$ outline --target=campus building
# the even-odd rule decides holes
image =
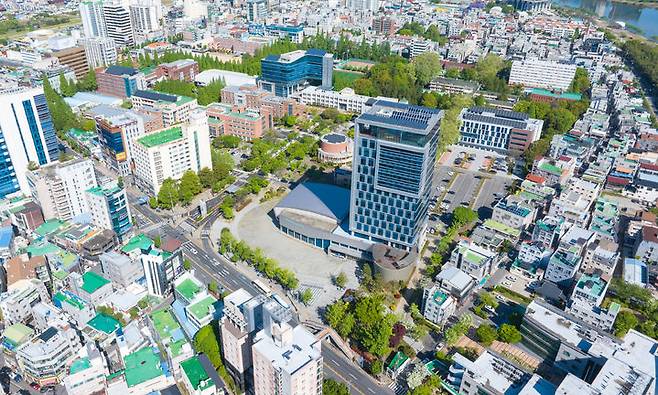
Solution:
[[[132,95],[130,99],[133,105],[133,109],[151,114],[161,118],[163,127],[169,127],[175,124],[189,121],[191,112],[198,107],[197,100],[190,97],[167,94],[150,90],[138,90]]]
[[[306,105],[310,105],[328,108],[334,108],[348,112],[359,113],[363,112],[367,102],[373,99],[367,96],[356,94],[352,88],[347,87],[337,92],[331,89],[324,89],[320,87],[310,86],[302,90],[299,94],[301,102]]]
[[[353,141],[348,137],[344,135],[336,133],[329,133],[321,137],[320,141],[320,145],[318,149],[318,160],[321,162],[329,163],[338,165],[351,163],[353,156]]]
[[[59,149],[51,115],[47,105],[45,96],[42,88],[35,88],[23,89],[19,87],[12,87],[0,86],[0,113],[4,114],[0,119],[0,199],[11,193],[20,191],[25,194],[29,194],[30,190],[27,179],[26,174],[30,162],[42,166],[57,160],[59,156]]]
[[[509,80],[510,85],[518,84],[528,88],[539,88],[552,90],[567,91],[573,80],[576,72],[577,65],[573,64],[567,64],[543,60],[515,60],[512,64]]]
[[[94,69],[98,67],[105,67],[117,63],[117,55],[116,46],[114,40],[108,37],[87,37],[80,39],[80,43],[84,48],[85,55],[90,68]]]
[[[463,109],[460,115],[462,121],[460,132],[460,144],[477,148],[505,153],[512,151],[517,152],[523,152],[534,142],[540,138],[543,125],[543,120],[529,118],[527,114],[518,112],[494,108],[482,107],[472,107]]]
[[[98,87],[97,92],[101,94],[122,98],[126,98],[130,97],[138,90],[145,88],[144,74],[138,70],[130,67],[112,65],[106,69],[96,73],[97,85]]]
[[[245,107],[233,106],[221,103],[213,103],[207,107],[206,111],[208,118],[210,133],[214,136],[229,135],[236,136],[248,141],[253,139],[262,137],[266,131],[271,129],[274,124],[273,116],[270,112],[264,109],[259,112]]]
[[[334,255],[367,260],[374,263],[375,271],[381,274],[385,281],[394,281],[406,279],[413,269],[417,256],[417,247],[421,242],[421,236],[426,226],[440,117],[441,112],[421,107],[376,100],[371,108],[357,119],[351,191],[332,185],[309,183],[300,184],[273,208],[277,227],[285,234],[322,249]]]
[[[186,171],[192,171],[197,172],[204,168],[212,168],[210,152],[208,120],[203,110],[191,114],[189,122],[151,133],[139,138],[134,146],[134,157],[136,182],[153,194],[157,194],[164,180],[170,178],[176,180],[181,178]]]
[[[259,87],[276,95],[276,96],[287,97],[293,93],[303,88],[307,84],[314,85],[318,85],[325,89],[331,89],[332,85],[333,63],[333,55],[317,49],[310,49],[306,51],[299,50],[279,55],[269,55],[261,61],[262,76],[258,80]]]
[[[182,59],[167,63],[163,63],[157,66],[156,73],[159,78],[164,78],[168,80],[193,81],[199,73],[199,66],[197,62],[191,59]]]

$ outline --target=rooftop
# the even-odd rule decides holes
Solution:
[[[83,283],[82,285],[82,289],[89,294],[92,294],[105,285],[110,283],[110,281],[96,273],[91,271],[87,271],[82,276]]]
[[[121,324],[114,318],[101,313],[99,313],[86,324],[98,331],[103,332],[106,334],[110,334],[116,331],[121,328]]]
[[[114,65],[113,66],[109,66],[104,72],[107,74],[117,75],[121,76],[122,75],[126,75],[131,76],[137,74],[139,71],[131,67],[118,66]]]
[[[138,234],[130,239],[126,245],[121,248],[121,252],[128,253],[138,248],[142,250],[146,250],[151,247],[154,243],[149,237],[144,234]]]
[[[307,182],[299,185],[292,190],[288,195],[279,202],[275,208],[275,214],[278,210],[286,208],[309,212],[321,215],[329,218],[339,223],[349,214],[349,202],[350,190],[333,185]]]
[[[188,310],[199,320],[203,319],[205,317],[209,314],[211,314],[213,310],[213,306],[216,301],[216,299],[210,295],[198,302],[192,305],[188,306]]]
[[[75,374],[79,372],[83,371],[91,367],[91,363],[89,359],[85,357],[77,359],[71,364],[71,365],[69,369],[69,374]]]
[[[193,357],[187,360],[183,361],[180,365],[185,374],[188,379],[194,390],[200,390],[202,391],[214,385],[213,381],[210,378],[203,367],[197,356],[193,356]]]
[[[145,347],[133,353],[128,355],[124,358],[125,370],[125,377],[128,387],[133,387],[147,381],[163,375],[163,372],[157,348]]]
[[[54,232],[58,230],[58,229],[66,224],[66,222],[58,219],[51,219],[46,221],[38,227],[36,228],[35,232],[40,236],[44,236]]]
[[[357,122],[362,123],[378,123],[387,127],[398,127],[414,133],[421,133],[427,136],[440,120],[441,114],[439,110],[418,106],[381,100],[376,100],[370,109],[358,117]]]
[[[168,339],[172,337],[175,331],[180,331],[180,326],[169,309],[160,309],[152,312],[150,316],[153,323],[156,331],[159,337],[164,340]]]
[[[9,342],[12,347],[15,347],[29,340],[34,334],[34,330],[21,323],[16,323],[5,328],[3,335],[4,335],[4,342]]]
[[[188,278],[176,286],[176,290],[185,298],[189,301],[193,300],[195,296],[201,289],[195,282]]]
[[[165,144],[181,139],[183,136],[183,132],[181,126],[177,126],[171,128],[148,134],[138,139],[138,142],[143,145],[147,148],[151,148],[157,146]]]
[[[394,370],[394,371],[400,368],[404,363],[404,362],[408,360],[408,356],[403,353],[404,352],[398,351],[394,356],[388,366],[388,369]]]

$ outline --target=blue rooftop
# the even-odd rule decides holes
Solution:
[[[115,75],[127,75],[131,76],[137,74],[138,70],[131,67],[120,66],[112,65],[114,66],[109,66],[105,71],[105,73]]]
[[[0,248],[9,248],[12,240],[13,238],[13,230],[11,226],[6,226],[8,227],[4,227],[0,228]]]
[[[307,211],[327,217],[340,222],[348,215],[350,199],[350,190],[333,185],[316,183],[303,183],[294,188],[285,198],[280,201],[276,208],[286,208]]]
[[[381,123],[390,126],[397,126],[428,132],[430,131],[426,130],[434,125],[438,122],[440,111],[435,109],[419,106],[393,102],[382,100],[377,100],[368,111],[359,116],[358,121],[375,122]]]
[[[173,103],[177,102],[178,99],[177,96],[157,92],[148,90],[137,90],[132,96],[142,97],[146,99],[158,101],[165,101]]]

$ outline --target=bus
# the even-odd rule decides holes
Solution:
[[[274,300],[280,305],[285,308],[289,309],[290,307],[289,305],[283,298],[276,294],[274,294],[273,297]]]
[[[271,289],[264,284],[258,280],[254,280],[250,283],[266,296],[269,297],[273,294],[272,293]]]

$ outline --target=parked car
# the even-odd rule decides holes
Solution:
[[[29,384],[30,387],[36,390],[39,390],[41,388],[40,385],[35,382],[33,382]]]
[[[19,374],[18,373],[14,375],[14,381],[17,383],[21,383],[19,382],[23,381],[23,377]]]

